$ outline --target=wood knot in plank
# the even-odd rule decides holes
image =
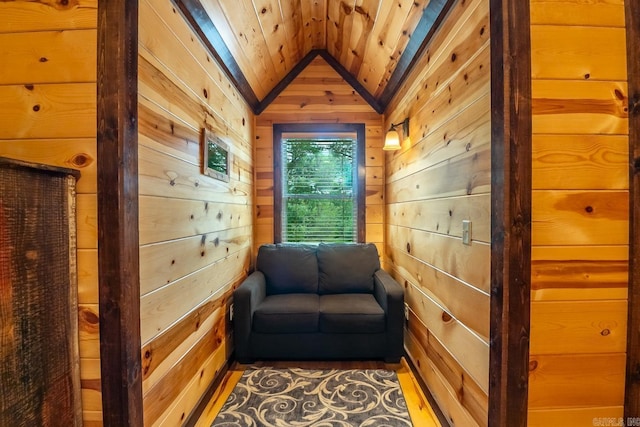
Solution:
[[[74,167],[78,168],[82,168],[87,166],[93,163],[93,158],[89,155],[85,153],[79,153],[70,158],[68,162]]]

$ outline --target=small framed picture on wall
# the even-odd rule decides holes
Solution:
[[[229,146],[211,131],[207,129],[203,129],[202,133],[203,159],[202,173],[214,178],[225,182],[229,182],[230,164],[230,157]]]

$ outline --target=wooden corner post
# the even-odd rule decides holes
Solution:
[[[527,422],[529,337],[530,333],[531,251],[531,213],[532,129],[530,21],[529,1],[517,0],[490,0],[491,50],[491,132],[492,156],[491,175],[492,182],[491,237],[491,285],[490,364],[488,425],[492,427],[525,427]]]
[[[110,0],[98,2],[98,56],[97,97],[98,243],[100,346],[103,420],[104,426],[143,426],[141,371],[140,303],[138,217],[138,156],[137,101],[138,27],[138,0]]]
[[[637,420],[640,415],[640,64],[639,60],[640,56],[640,0],[626,0],[625,4],[627,52],[627,72],[628,78],[630,173],[629,181],[630,217],[629,227],[630,235],[628,313],[627,364],[626,369],[625,396],[624,413],[625,420]]]

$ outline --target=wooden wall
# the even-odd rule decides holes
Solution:
[[[209,385],[229,358],[232,348],[228,306],[232,290],[247,274],[251,264],[253,209],[253,161],[251,144],[253,136],[253,114],[169,0],[140,0],[139,55],[139,164],[141,320],[144,414],[144,425],[179,425],[187,418]],[[203,127],[210,129],[229,145],[232,158],[230,182],[226,183],[201,174],[200,132]]]
[[[384,179],[383,131],[382,119],[328,63],[320,57],[316,57],[278,97],[256,118],[255,153],[256,210],[255,215],[255,247],[265,243],[273,243],[273,134],[272,124],[277,123],[365,123],[366,130],[366,241],[375,243],[381,256],[384,254],[384,232],[383,228],[384,214],[384,201],[383,197]]]
[[[489,2],[485,0],[456,1],[449,16],[388,108],[385,118],[387,124],[400,122],[406,117],[410,117],[410,136],[402,144],[402,149],[386,156],[386,253],[395,278],[405,287],[405,300],[411,311],[405,338],[407,351],[443,412],[454,426],[487,425],[489,373],[490,191],[490,87]],[[462,244],[462,220],[472,221],[472,242],[469,246]]]
[[[96,175],[96,75],[97,0],[89,0],[61,3],[46,0],[36,1],[18,1],[0,2],[0,155],[39,163],[79,169],[82,175],[77,184],[77,246],[80,358],[83,415],[85,426],[101,425],[100,362],[99,357],[98,314]]]
[[[594,417],[622,417],[624,398],[628,265],[628,140],[625,25],[623,0],[607,1],[571,1],[531,0],[533,165],[532,224],[532,274],[531,337],[529,391],[529,426],[566,425],[591,425]]]

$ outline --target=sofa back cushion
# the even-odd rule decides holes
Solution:
[[[257,259],[257,269],[264,274],[266,281],[266,294],[273,295],[291,293],[318,293],[318,268],[315,247],[306,245],[278,244],[266,244],[259,248]]]
[[[317,249],[317,253],[319,273],[319,294],[351,293],[372,293],[374,286],[374,273],[380,268],[380,264],[377,250],[375,244],[326,244],[320,243]]]

